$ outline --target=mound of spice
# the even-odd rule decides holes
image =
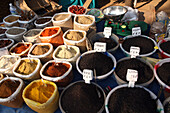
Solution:
[[[77,41],[81,40],[84,36],[85,35],[81,32],[75,31],[70,31],[66,34],[65,38],[69,40]]]
[[[54,63],[49,63],[45,68],[43,72],[44,75],[52,77],[59,77],[66,73],[70,67],[70,65],[65,63],[58,63],[52,62]]]
[[[59,28],[47,28],[44,30],[43,31],[40,35],[41,37],[45,37],[54,35],[54,34],[58,33]]]
[[[42,55],[48,52],[50,48],[48,45],[36,45],[32,51],[31,52],[32,55]]]
[[[64,91],[64,92],[61,98],[61,105],[63,109],[65,112],[74,113],[97,113],[102,107],[104,103],[104,96],[102,92],[98,87],[93,84],[87,84],[83,82],[79,82],[74,84]],[[99,95],[98,93],[100,93],[100,97]]]
[[[5,21],[6,22],[12,23],[13,22],[18,20],[20,18],[17,16],[10,16],[6,18]]]
[[[153,70],[145,63],[140,60],[135,58],[130,58],[132,59],[128,59],[118,62],[116,66],[115,72],[119,78],[127,82],[126,78],[127,70],[129,69],[133,69],[138,71],[138,79],[136,83],[139,84],[144,83],[150,80],[153,76]]]
[[[10,53],[14,53],[19,54],[26,50],[28,47],[29,49],[30,44],[26,44],[20,43],[10,51],[12,52]]]
[[[72,47],[67,48],[65,47],[60,47],[57,52],[56,51],[55,57],[64,59],[68,59],[73,58],[76,54],[77,53],[75,49]]]
[[[170,113],[170,101],[168,103],[167,101],[167,105],[166,103],[164,109],[165,111],[165,113]]]
[[[160,44],[160,48],[165,52],[169,54],[170,54],[170,41],[166,41],[168,42],[164,42]]]
[[[36,24],[43,24],[50,21],[51,19],[52,18],[47,18],[43,17],[45,18],[40,18],[36,20]]]
[[[7,29],[0,28],[0,34],[4,34]]]
[[[99,39],[93,43],[98,42],[102,42],[106,43],[106,50],[112,49],[116,47],[117,45],[117,44],[113,39],[109,38],[101,38]],[[94,46],[93,45],[93,47],[94,47]]]
[[[81,58],[78,65],[79,65],[80,70],[83,72],[84,69],[89,69],[94,70],[95,68],[96,72],[96,76],[99,76],[107,73],[113,69],[114,65],[114,64],[111,58],[104,54],[99,52],[94,52],[96,53],[87,54],[81,57]]]
[[[117,89],[116,91],[112,93],[109,99],[108,106],[109,112],[112,113],[158,113],[157,110],[156,100],[152,99],[149,92],[148,92],[142,88],[136,88],[138,87],[130,88],[125,87],[123,88]]]
[[[16,28],[12,28],[8,30],[7,29],[7,33],[13,35],[17,35],[22,33],[26,30],[24,29]]]
[[[73,6],[69,8],[69,10],[71,13],[78,14],[84,14],[86,10],[84,7],[76,5],[73,5]]]
[[[24,36],[27,37],[31,37],[39,34],[41,31],[39,30],[33,29],[35,30],[31,30],[27,32]]]
[[[13,42],[10,40],[0,40],[0,48],[2,48],[7,46],[11,44]]]
[[[68,18],[70,14],[59,14],[55,16],[54,19],[56,21],[64,20],[64,19]]]
[[[81,24],[92,24],[94,19],[92,17],[88,16],[77,16],[76,21],[77,22]]]
[[[25,60],[21,60],[20,64],[18,66],[15,71],[16,72],[24,75],[28,75],[32,73],[33,71],[34,73],[35,68],[36,70],[37,64],[38,64],[36,60],[34,60],[30,59],[32,60],[26,59]]]
[[[48,100],[52,95],[53,94],[55,89],[54,90],[54,86],[50,84],[46,84],[42,82],[35,82],[26,90],[25,97],[31,100],[38,102],[42,104],[48,101]]]
[[[0,58],[0,69],[6,69],[12,66],[13,66],[13,64],[19,59],[16,57],[4,57],[6,56]]]
[[[136,37],[130,38],[129,38],[123,41],[122,46],[126,51],[130,52],[130,47],[133,46],[140,47],[140,54],[145,54],[149,53],[153,51],[155,46],[152,40],[151,39],[139,36]]]
[[[158,75],[161,80],[162,81],[169,86],[170,86],[170,71],[169,66],[170,68],[170,62],[165,62],[167,63],[163,63],[159,68],[158,66],[157,73]]]
[[[19,81],[15,81],[8,79],[0,83],[0,98],[6,98],[12,95],[16,90],[20,84],[20,82]]]

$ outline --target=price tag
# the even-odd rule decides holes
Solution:
[[[105,27],[104,29],[104,33],[103,33],[106,38],[109,38],[111,36],[112,32],[112,28],[110,27]]]
[[[131,46],[130,48],[130,52],[131,58],[136,58],[136,56],[138,56],[140,52],[140,48],[139,47]]]
[[[95,42],[94,45],[94,50],[98,52],[106,52],[106,43],[100,42]]]
[[[132,29],[132,35],[135,36],[141,35],[141,28],[139,27],[135,27],[133,28]]]
[[[94,79],[93,78],[93,71],[88,69],[84,69],[83,72],[83,79],[86,81],[84,82],[90,84],[90,80]]]
[[[134,87],[134,85],[138,78],[138,71],[137,70],[129,69],[127,71],[126,80],[129,81],[128,87]]]

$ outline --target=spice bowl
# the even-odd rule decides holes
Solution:
[[[39,113],[54,113],[57,109],[58,108],[59,94],[57,85],[53,82],[45,80],[40,79],[32,81],[29,85],[27,85],[23,92],[22,96],[26,104],[33,110]]]
[[[63,45],[64,43],[62,36],[63,36],[63,32],[61,28],[62,27],[56,26],[52,26],[54,27],[47,27],[43,29],[40,33],[40,36],[39,37],[42,43],[51,43],[54,47],[58,47],[59,45]]]
[[[43,64],[50,60],[52,60],[53,48],[52,44],[48,43],[35,43],[30,49],[28,53],[28,57],[33,58],[39,58]]]
[[[53,59],[57,61],[67,61],[71,63],[73,67],[75,67],[77,58],[80,56],[80,50],[77,46],[65,45],[61,45],[59,46],[54,50],[53,55]]]
[[[124,100],[128,100],[125,98],[131,98],[129,101],[129,103],[125,103],[125,104],[129,104],[132,103],[132,98],[133,99],[137,100],[136,95],[138,98],[138,99],[137,103],[133,104],[134,105],[127,105],[130,106],[127,110],[126,110],[127,112],[130,108],[130,107],[134,107],[136,108],[131,108],[132,109],[137,109],[137,106],[139,110],[139,106],[141,109],[141,103],[140,105],[139,102],[141,98],[141,101],[146,100],[146,97],[147,99],[146,105],[147,103],[148,105],[148,101],[153,101],[151,100],[155,101],[154,105],[156,103],[154,111],[156,112],[159,111],[159,113],[164,113],[164,109],[162,104],[160,100],[156,98],[158,97],[152,92],[148,89],[142,86],[136,85],[135,84],[134,89],[130,88],[129,89],[127,84],[123,84],[125,85],[121,85],[116,87],[110,91],[105,100],[105,107],[106,113],[112,112],[110,111],[111,107],[110,105],[114,103],[116,103],[113,105],[117,104],[117,103],[118,100],[120,104],[123,105]],[[125,95],[123,94],[125,93],[121,93],[119,96],[118,93],[116,93],[117,95],[114,94],[114,93],[119,91],[123,91],[123,87],[124,88],[124,92],[127,91],[128,91],[130,95],[129,96]],[[145,95],[143,93],[143,96],[146,96],[145,99],[144,97],[139,98],[137,94],[141,92],[145,92]],[[134,97],[131,96],[133,91],[133,96],[135,90],[139,90],[138,91],[136,91],[135,96],[136,97],[132,96]],[[123,106],[125,107],[121,107],[121,111],[122,111],[126,108],[128,107]],[[146,106],[145,104],[146,108],[147,108],[153,105]],[[117,102],[114,102],[113,103],[113,99],[114,98],[115,98],[114,100]],[[113,98],[113,95],[113,93],[115,96]],[[147,94],[147,96],[146,95],[146,93],[148,93],[150,94]],[[123,99],[118,99],[118,98],[122,98]],[[119,111],[119,108],[116,109]],[[142,107],[144,106],[142,103]],[[146,109],[144,108],[142,108],[142,109]],[[141,96],[140,94],[139,96]],[[112,97],[112,101],[111,99]],[[126,88],[128,89],[125,89]],[[134,103],[134,100],[133,102]]]
[[[97,42],[103,42],[107,44],[106,46],[109,45],[108,46],[108,50],[107,47],[106,48],[107,50],[107,52],[112,53],[116,53],[114,52],[118,49],[119,45],[119,37],[112,33],[110,37],[111,38],[105,38],[104,34],[102,33],[104,32],[99,32],[90,37],[88,39],[90,43],[91,44],[89,48],[91,49],[89,50],[93,50],[94,46],[94,43]]]
[[[21,108],[23,104],[24,100],[23,102],[22,93],[25,86],[24,87],[24,83],[23,80],[19,78],[15,77],[7,77],[3,78],[0,82],[1,85],[4,84],[3,87],[0,88],[1,94],[2,96],[3,94],[3,97],[0,97],[0,104],[6,106],[14,108]],[[2,93],[6,93],[5,92],[10,92],[8,93],[5,94],[5,95]],[[13,90],[15,91],[12,91]]]
[[[45,64],[43,66],[40,71],[40,74],[43,79],[55,82],[56,83],[58,87],[62,88],[65,87],[72,81],[73,77],[72,67],[71,63],[70,63],[66,61],[61,61],[51,60],[49,61]]]
[[[128,36],[127,36],[123,38],[123,42],[121,44],[120,42],[120,47],[123,52],[124,52],[126,56],[130,56],[130,48],[131,46],[140,47],[140,51],[139,56],[144,57],[149,56],[155,53],[157,50],[155,47],[157,47],[157,43],[151,38],[147,36],[143,35],[135,36],[130,35]],[[142,44],[144,43],[144,47]],[[129,43],[128,41],[129,39]],[[126,44],[125,42],[126,40]],[[143,43],[141,43],[142,41]],[[126,50],[125,48],[126,46]],[[128,44],[130,45],[127,45]]]
[[[88,31],[90,27],[94,25],[95,23],[95,17],[91,15],[76,15],[74,19],[74,30],[81,30]],[[90,20],[92,21],[88,23],[87,22],[86,24],[87,19]],[[84,21],[85,19],[86,19],[86,21]]]
[[[126,75],[127,69],[133,69],[138,71],[138,81],[134,84],[137,84],[143,86],[147,86],[153,82],[154,78],[153,67],[149,62],[144,60],[144,59],[139,58],[135,58],[131,59],[130,57],[126,57],[121,59],[117,62],[116,70],[115,68],[114,74],[116,81],[119,85],[125,84],[129,83],[126,80]],[[122,72],[121,70],[122,68]]]
[[[10,76],[14,76],[14,73],[12,71],[16,63],[19,59],[22,59],[18,56],[6,55],[4,55],[0,57],[0,73],[9,75]]]
[[[13,28],[9,28],[5,33],[5,36],[6,34],[7,38],[10,38],[16,41],[17,42],[19,42],[23,40],[23,37],[24,33],[28,30],[26,28],[18,27],[11,27]]]
[[[14,44],[14,40],[13,39],[1,38],[0,39],[0,50],[8,49]]]
[[[44,16],[46,17],[41,17],[34,21],[34,23],[36,27],[36,28],[41,29],[46,28],[44,27],[49,27],[51,25],[52,27],[52,20],[51,22],[52,17],[48,16]]]
[[[19,27],[19,23],[16,21],[19,19],[20,15],[10,15],[6,16],[3,20],[3,24],[4,23],[6,27],[11,27],[15,26]]]
[[[111,75],[114,71],[116,67],[116,61],[115,57],[111,54],[107,52],[102,53],[94,51],[95,50],[90,50],[92,51],[88,51],[84,53],[77,59],[76,64],[76,68],[81,75],[83,75],[83,69],[91,69],[92,71],[96,70],[96,78],[94,79],[100,80],[104,79]],[[99,62],[102,64],[97,64]],[[80,63],[82,63],[82,66],[81,65]],[[80,68],[82,67],[82,69]],[[90,64],[92,65],[89,65]],[[99,71],[101,72],[98,72]]]
[[[158,82],[162,87],[163,85],[164,90],[168,92],[169,94],[170,92],[170,85],[168,85],[168,78],[166,77],[170,75],[165,73],[168,73],[169,67],[167,68],[169,62],[170,64],[170,58],[166,58],[166,59],[161,60],[155,64],[154,69],[154,74]],[[160,68],[159,71],[161,72],[158,72],[158,68]],[[165,76],[166,74],[167,76]]]
[[[40,33],[42,29],[32,29],[28,31],[23,35],[24,40],[28,42],[35,43],[40,43],[41,42],[39,38],[39,33]]]
[[[93,82],[92,82],[89,84],[87,84],[83,81],[78,81],[73,83],[72,83],[65,88],[62,92],[59,99],[59,106],[62,113],[65,113],[66,111],[70,113],[79,113],[83,111],[87,113],[91,112],[96,113],[102,113],[104,109],[104,101],[106,97],[106,96],[102,88],[97,84]]]
[[[87,13],[87,9],[85,7],[77,5],[72,5],[68,7],[68,13],[72,14],[72,16],[81,15],[85,15]],[[79,12],[80,9],[85,10],[83,12]],[[75,11],[73,12],[72,10],[76,10],[76,13]]]
[[[164,58],[170,58],[170,54],[168,50],[169,49],[164,49],[166,48],[168,48],[166,47],[170,45],[168,44],[170,41],[170,39],[168,38],[165,39],[161,40],[158,42],[158,48],[161,54],[161,57]],[[163,45],[164,43],[164,47]],[[166,44],[166,45],[165,46],[165,44]]]
[[[28,42],[19,42],[17,43],[10,48],[9,53],[14,56],[19,56],[23,57],[27,56],[29,50],[32,46],[32,43]]]
[[[79,47],[81,52],[83,52],[87,51],[86,44],[86,32],[82,30],[67,30],[64,34],[63,36],[64,44],[68,45],[72,45],[77,46]],[[78,35],[75,35],[76,34]]]
[[[13,69],[13,72],[15,76],[23,79],[24,80],[32,81],[33,80],[40,78],[40,70],[42,66],[42,65],[39,59],[37,58],[23,58],[19,60],[18,60],[16,64]]]

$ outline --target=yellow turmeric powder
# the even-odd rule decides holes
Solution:
[[[42,82],[36,82],[31,85],[32,86],[28,88],[26,94],[25,92],[25,97],[31,100],[41,103],[41,104],[47,102],[45,101],[49,101],[48,100],[52,95],[54,91],[55,90],[53,85],[49,84],[46,84],[41,81]]]

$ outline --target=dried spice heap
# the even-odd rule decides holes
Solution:
[[[11,44],[13,42],[10,40],[0,40],[0,48],[2,48],[7,46]]]
[[[169,54],[170,54],[170,41],[168,41],[160,44],[160,48],[165,52]]]

